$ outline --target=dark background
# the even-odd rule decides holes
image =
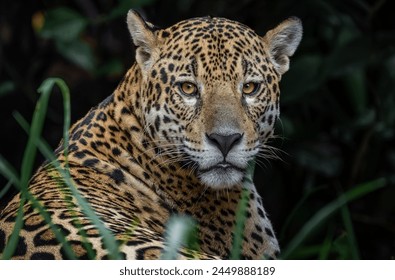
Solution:
[[[125,20],[128,8],[136,8],[148,19],[159,27],[166,27],[186,18],[209,15],[225,17],[245,23],[262,35],[288,16],[298,16],[303,20],[304,36],[300,47],[291,61],[291,70],[283,76],[281,105],[282,115],[277,130],[278,138],[271,144],[282,151],[278,153],[282,160],[260,161],[256,171],[256,184],[260,189],[282,246],[285,250],[295,235],[318,213],[343,193],[374,183],[378,178],[386,178],[385,187],[370,193],[340,208],[311,229],[306,239],[289,254],[287,258],[318,259],[393,259],[395,255],[395,190],[394,186],[395,160],[395,19],[390,1],[380,0],[335,0],[331,1],[307,0],[260,1],[248,0],[227,1],[191,0],[149,0],[15,1],[0,1],[0,154],[19,170],[27,137],[14,118],[12,113],[17,111],[30,121],[38,95],[36,90],[44,79],[55,76],[63,78],[71,89],[72,123],[80,118],[93,106],[110,94],[135,59]],[[51,100],[43,136],[54,148],[60,140],[63,120],[62,103],[60,94],[54,94]],[[10,191],[0,200],[3,205],[16,191]],[[8,182],[2,177],[0,189]],[[42,160],[41,156],[37,161],[37,166]]]

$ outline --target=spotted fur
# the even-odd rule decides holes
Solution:
[[[293,55],[301,39],[302,29],[300,21],[296,18],[288,19],[262,37],[243,24],[222,18],[203,17],[182,21],[166,29],[159,29],[144,20],[134,11],[129,11],[127,22],[136,50],[136,61],[112,95],[90,111],[70,129],[69,154],[68,159],[70,174],[79,191],[119,242],[124,259],[158,259],[165,245],[164,230],[170,216],[176,214],[192,216],[197,221],[200,247],[199,258],[229,258],[235,224],[235,218],[243,187],[248,189],[249,197],[241,257],[247,259],[256,259],[266,256],[275,258],[279,251],[278,243],[255,186],[246,176],[247,165],[265,148],[265,144],[272,135],[274,125],[279,115],[279,81],[289,66],[289,57]],[[42,204],[51,216],[52,222],[60,228],[79,258],[88,258],[87,249],[83,245],[81,227],[85,231],[92,250],[98,259],[107,258],[108,253],[96,228],[79,207],[63,179],[50,163],[44,163],[31,180],[29,190]],[[48,225],[28,201],[24,206],[24,222],[14,259],[61,259],[66,257],[64,250]],[[0,251],[4,247],[12,231],[20,200],[19,194],[0,213]],[[59,160],[64,167],[63,145],[55,151]],[[244,87],[252,87],[256,91],[245,94]],[[180,258],[192,257],[182,250]],[[184,87],[193,91],[186,93]]]

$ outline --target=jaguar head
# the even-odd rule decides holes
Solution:
[[[205,185],[218,189],[231,187],[242,182],[248,163],[259,153],[266,142],[273,135],[274,125],[279,116],[279,82],[282,75],[289,69],[289,57],[293,55],[301,40],[302,34],[302,25],[298,18],[289,18],[267,33],[262,37],[243,24],[222,18],[203,17],[186,20],[165,29],[159,29],[144,20],[135,11],[130,11],[127,18],[128,25],[136,50],[136,60],[141,71],[140,100],[142,116],[146,130],[150,137],[171,160],[180,162],[183,167],[191,169]]]

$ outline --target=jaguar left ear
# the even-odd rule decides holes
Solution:
[[[273,29],[267,32],[263,39],[265,44],[268,48],[268,52],[270,57],[271,62],[273,63],[277,71],[280,75],[284,74],[289,68],[289,58],[293,55],[297,48],[302,38],[303,29],[302,24],[300,19],[296,17],[291,17],[281,23]]]
[[[134,10],[129,10],[127,17],[127,22],[128,28],[132,37],[134,45],[136,46],[136,61],[140,66],[144,73],[152,64],[154,60],[155,52],[155,48],[157,45],[157,38],[154,31],[154,27],[151,23],[147,22]]]

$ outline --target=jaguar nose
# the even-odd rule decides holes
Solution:
[[[224,157],[226,157],[230,150],[236,145],[241,142],[242,137],[243,135],[239,133],[237,133],[226,135],[219,134],[215,133],[210,133],[212,134],[206,134],[207,138],[211,144],[215,146],[220,150]]]

